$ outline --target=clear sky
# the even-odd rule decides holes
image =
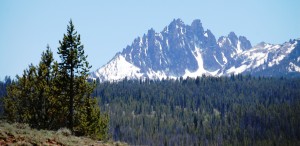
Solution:
[[[40,59],[42,51],[46,49],[48,43],[56,55],[59,40],[61,40],[66,30],[69,20],[72,19],[76,29],[81,36],[87,55],[93,71],[105,64],[118,52],[127,46],[131,44],[136,37],[141,36],[151,28],[159,32],[175,18],[181,18],[186,24],[190,24],[195,19],[201,19],[204,29],[210,29],[217,38],[223,35],[227,35],[230,31],[234,31],[238,35],[246,36],[254,45],[262,41],[275,44],[282,43],[291,39],[300,38],[300,0],[180,0],[150,0],[146,1],[140,0],[87,0],[83,1],[71,0],[0,0],[0,81],[7,75],[14,77],[17,74],[21,75],[23,70],[27,68],[30,63],[37,65]]]

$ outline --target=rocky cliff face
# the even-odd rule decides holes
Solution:
[[[265,43],[261,43],[253,47],[248,39],[243,36],[237,36],[234,32],[230,32],[227,36],[221,36],[217,41],[211,30],[204,30],[200,20],[194,20],[191,25],[187,25],[179,19],[174,20],[159,33],[152,29],[148,30],[148,32],[141,37],[134,39],[133,43],[124,48],[122,52],[117,53],[113,59],[95,72],[91,73],[90,77],[94,78],[98,78],[102,81],[120,80],[126,77],[129,79],[148,78],[155,79],[183,77],[195,77],[203,74],[217,76],[242,73],[247,74],[271,76],[275,75],[273,71],[280,68],[280,73],[276,71],[276,76],[285,75],[291,72],[295,75],[299,74],[300,70],[299,46],[299,40],[295,40],[279,45],[274,45]]]

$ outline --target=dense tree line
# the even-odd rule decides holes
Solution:
[[[0,81],[0,118],[4,117],[3,116],[4,109],[3,105],[4,107],[3,102],[3,98],[6,94],[7,96],[6,87],[10,85],[12,81],[10,77],[9,76],[5,76],[4,81]]]
[[[110,131],[114,140],[119,140],[127,142],[131,144],[152,145],[300,145],[300,79],[272,78],[255,77],[238,75],[229,77],[210,77],[204,76],[194,79],[190,78],[184,79],[155,81],[155,80],[125,80],[118,82],[113,82],[97,83],[97,86],[93,94],[99,98],[101,102],[99,104],[103,111],[108,111],[110,116]]]
[[[16,122],[27,123],[34,128],[56,130],[63,127],[68,127],[74,134],[90,136],[97,139],[106,139],[108,130],[108,114],[100,114],[100,109],[97,103],[97,99],[91,97],[94,88],[94,84],[87,81],[88,74],[90,66],[86,59],[87,57],[84,53],[83,46],[80,41],[80,37],[75,30],[73,23],[71,20],[67,28],[67,34],[64,34],[63,40],[59,41],[60,45],[58,52],[61,60],[60,62],[54,61],[52,51],[48,45],[47,48],[42,54],[40,63],[36,66],[31,64],[28,69],[24,70],[22,76],[16,76],[16,80],[11,83],[7,88],[7,92],[3,98],[4,106],[4,118],[10,122]]]

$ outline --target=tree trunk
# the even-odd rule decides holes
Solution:
[[[71,70],[70,85],[70,91],[69,95],[70,94],[69,109],[69,127],[72,133],[73,133],[73,117],[74,111],[73,107],[74,101],[74,94],[73,87],[74,73],[73,68],[74,68],[72,64],[71,66]]]

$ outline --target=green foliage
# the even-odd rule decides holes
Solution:
[[[271,78],[244,76],[239,75],[228,77],[207,77],[205,76],[194,79],[189,78],[185,79],[155,81],[157,80],[126,80],[118,82],[106,83],[98,84],[94,92],[94,96],[99,96],[101,111],[109,111],[110,117],[110,131],[115,140],[125,141],[133,145],[299,145],[300,141],[300,79]]]
[[[61,63],[59,63],[60,72],[61,74],[60,78],[63,92],[66,92],[65,97],[68,101],[68,108],[69,112],[68,117],[68,126],[72,132],[75,125],[76,127],[76,123],[74,123],[74,118],[76,119],[74,111],[74,107],[79,106],[84,103],[81,102],[84,101],[89,102],[84,98],[88,98],[89,94],[93,91],[89,84],[85,84],[88,72],[91,67],[86,60],[87,56],[85,56],[83,48],[85,47],[81,44],[80,37],[75,30],[75,29],[71,19],[67,28],[67,34],[65,34],[62,41],[59,41],[60,45],[58,49],[58,53],[61,59]]]
[[[53,54],[48,45],[46,51],[42,53],[41,61],[38,66],[30,65],[28,69],[24,70],[23,76],[17,76],[16,78],[7,89],[7,94],[4,98],[4,111],[6,119],[10,122],[15,122],[28,123],[32,128],[57,130],[63,127],[68,127],[75,135],[84,135],[99,139],[106,139],[108,130],[108,116],[100,113],[100,109],[96,100],[90,96],[94,89],[94,84],[87,81],[87,72],[90,67],[84,54],[83,46],[80,42],[80,36],[76,34],[71,20],[68,28],[68,34],[64,36],[64,40],[60,42],[61,46],[58,50],[61,58],[61,63],[54,61]]]
[[[6,87],[10,85],[12,81],[10,77],[8,76],[6,76],[4,80],[5,81],[0,81],[0,120],[3,116],[4,109],[3,105],[4,107],[3,102],[3,98],[6,94],[7,96]]]
[[[92,99],[94,100],[89,100],[84,107],[82,112],[86,112],[86,114],[77,115],[76,117],[78,117],[76,119],[80,121],[80,125],[76,127],[75,126],[75,131],[79,131],[84,134],[86,135],[90,135],[92,138],[97,139],[108,139],[108,135],[107,135],[109,128],[109,124],[108,126],[109,120],[108,114],[100,114],[100,110],[96,99]]]

